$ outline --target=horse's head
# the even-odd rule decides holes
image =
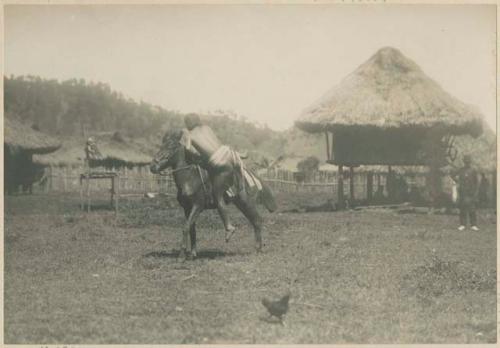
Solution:
[[[182,131],[178,129],[171,129],[166,132],[163,138],[161,147],[157,154],[154,157],[152,162],[150,166],[150,171],[155,174],[157,174],[166,168],[174,165],[174,159],[176,155],[181,147],[180,140],[182,135]]]

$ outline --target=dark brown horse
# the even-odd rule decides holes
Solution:
[[[170,130],[164,135],[162,147],[153,160],[150,167],[151,172],[156,174],[167,168],[171,168],[173,176],[177,189],[177,200],[184,210],[186,218],[183,234],[180,258],[185,260],[187,251],[191,252],[187,256],[196,257],[196,221],[199,215],[203,210],[216,208],[212,195],[211,186],[207,171],[193,163],[179,141],[182,134],[180,130]],[[250,174],[261,182],[262,189],[258,190],[257,185],[247,188],[247,194],[242,196],[238,195],[226,195],[226,202],[232,202],[240,210],[253,226],[254,230],[257,251],[261,251],[262,245],[261,231],[262,227],[262,219],[256,207],[257,202],[261,202],[270,212],[274,212],[277,208],[273,195],[269,187],[253,173]]]

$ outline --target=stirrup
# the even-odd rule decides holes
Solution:
[[[239,152],[237,152],[240,158],[243,159],[247,159],[249,155],[248,156],[248,151],[246,150],[242,152],[237,151]]]

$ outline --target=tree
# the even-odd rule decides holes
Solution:
[[[319,167],[320,161],[317,157],[313,156],[309,156],[302,160],[297,164],[297,168],[300,172],[304,173],[306,179],[309,179],[313,174],[319,170]]]

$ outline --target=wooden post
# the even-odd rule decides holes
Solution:
[[[326,146],[327,160],[330,160],[331,158],[330,154],[330,150],[329,137],[328,132],[329,131],[325,130],[326,142]]]
[[[110,177],[111,183],[110,196],[111,196],[110,200],[110,204],[113,208],[114,204],[115,188],[115,177],[113,176]]]
[[[343,180],[343,165],[338,165],[338,178],[337,193],[338,199],[337,197],[338,203],[339,210],[340,209],[344,209],[345,205],[344,199]]]
[[[90,213],[91,207],[90,209],[91,203],[90,186],[90,172],[87,176],[86,180],[86,184],[87,202],[87,212]]]
[[[335,158],[334,151],[335,146],[334,143],[335,136],[332,130],[331,134],[332,132],[331,147],[330,155],[330,159],[332,162]]]
[[[394,197],[394,184],[392,168],[389,164],[388,169],[388,173],[386,181],[386,187],[388,195],[389,200],[393,201],[392,200]]]
[[[48,168],[44,168],[44,174],[46,178],[44,187],[46,195],[47,194],[49,193],[49,180],[50,180],[48,176]]]
[[[371,171],[367,173],[367,199],[369,203],[373,198],[373,171],[372,173]]]
[[[354,188],[354,167],[352,166],[350,166],[350,182],[349,180],[350,186],[350,193],[351,205],[353,201],[354,202],[355,197]]]
[[[80,184],[80,207],[82,211],[84,210],[84,206],[83,189],[83,174],[80,174],[79,182]]]
[[[115,213],[117,216],[118,212],[119,196],[119,190],[120,176],[118,175],[114,178],[117,180],[117,184],[113,186],[116,187],[115,196]]]
[[[53,189],[53,169],[52,165],[50,165],[49,170],[49,189],[52,193]]]
[[[63,178],[63,192],[66,192],[67,190],[67,168],[66,166],[62,167],[64,168],[62,172]]]
[[[124,168],[125,177],[125,181],[124,186],[125,184],[125,190],[128,190],[129,186],[129,177],[130,175],[128,171],[127,167]]]

